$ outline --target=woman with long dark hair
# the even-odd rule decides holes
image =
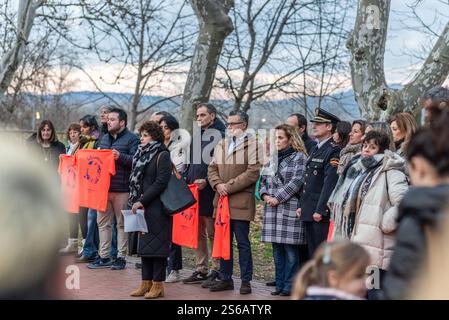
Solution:
[[[351,159],[356,155],[360,153],[362,148],[362,141],[365,134],[366,126],[366,122],[363,120],[355,120],[352,124],[351,132],[349,134],[349,140],[347,145],[341,150],[340,157],[339,165],[337,171],[338,174],[341,175]]]
[[[349,137],[351,130],[351,124],[346,121],[342,121],[337,123],[335,132],[333,136],[334,143],[338,145],[341,149],[345,148],[349,141]]]
[[[40,124],[37,131],[36,139],[30,140],[31,145],[37,147],[38,153],[42,156],[40,160],[44,163],[53,166],[57,170],[59,163],[59,155],[66,153],[66,149],[64,144],[59,141],[56,134],[55,128],[53,124],[50,120],[43,120]]]
[[[86,115],[80,119],[80,123],[82,135],[81,140],[82,145],[82,149],[95,149],[97,145],[98,137],[99,139],[100,131],[99,126],[95,116],[91,115]]]

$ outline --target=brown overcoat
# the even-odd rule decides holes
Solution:
[[[225,183],[227,188],[229,197],[230,217],[234,220],[253,221],[255,216],[255,185],[258,179],[260,170],[260,162],[257,155],[258,151],[256,139],[253,137],[246,137],[243,143],[238,144],[232,153],[228,154],[229,140],[224,138],[218,143],[214,150],[214,156],[208,167],[208,180],[213,189],[216,190],[216,186],[221,183]],[[214,217],[215,215],[219,197],[217,192],[214,199]]]

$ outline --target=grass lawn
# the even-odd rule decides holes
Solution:
[[[274,280],[274,264],[272,254],[272,248],[271,243],[264,243],[260,242],[262,229],[262,216],[263,206],[261,203],[257,203],[255,221],[250,224],[250,238],[252,251],[254,272],[253,273],[253,279],[261,281],[270,281]],[[183,258],[183,262],[186,267],[193,269],[195,268],[195,255],[194,250],[187,248],[182,248]],[[234,240],[234,276],[239,277],[240,275],[240,271],[238,263],[238,249]]]

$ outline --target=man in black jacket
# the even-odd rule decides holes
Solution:
[[[208,276],[208,265],[209,267],[207,240],[210,239],[211,252],[214,238],[213,201],[215,194],[207,179],[208,166],[213,154],[214,148],[224,136],[225,130],[224,124],[216,117],[217,113],[216,109],[211,103],[201,103],[197,109],[197,116],[198,128],[194,128],[194,134],[193,141],[191,145],[191,162],[186,172],[186,179],[188,183],[195,183],[199,189],[199,214],[198,247],[196,251],[196,270],[191,276],[182,282],[186,284],[203,282],[202,287],[207,288],[214,283],[218,275],[219,265],[219,259],[212,259],[212,268]]]
[[[105,268],[110,268],[114,270],[120,270],[125,268],[126,264],[125,256],[127,251],[128,237],[124,230],[124,222],[121,210],[126,208],[129,191],[129,177],[131,172],[133,156],[136,152],[140,142],[138,137],[126,128],[127,122],[127,114],[123,109],[113,108],[108,115],[108,133],[103,136],[99,144],[99,149],[109,149],[113,151],[116,168],[116,174],[111,179],[108,197],[108,206],[106,212],[98,212],[97,219],[100,239],[99,258],[93,263],[87,266],[92,269]],[[112,233],[112,226],[114,215],[117,221],[118,251],[117,259],[113,263],[110,257],[110,252]]]

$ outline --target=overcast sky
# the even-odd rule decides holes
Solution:
[[[424,46],[428,52],[436,39],[420,31],[408,30],[406,26],[417,26],[416,21],[407,18],[407,14],[411,14],[411,10],[407,6],[416,2],[418,0],[392,0],[392,9],[390,13],[389,27],[385,58],[385,69],[387,82],[392,83],[404,83],[411,79],[414,73],[419,67],[422,61],[411,56],[410,53],[419,49]],[[418,11],[419,14],[425,22],[432,24],[432,28],[438,33],[442,31],[449,18],[449,0],[421,0],[422,2]],[[104,91],[127,92],[133,92],[132,81],[128,83],[125,81],[118,85],[108,85],[102,82],[99,78],[106,79],[120,66],[106,65],[98,62],[94,59],[86,61],[89,66],[87,69],[91,76],[99,82]],[[170,94],[176,91],[182,91],[185,80],[184,76],[175,76],[170,78],[169,83],[163,84],[159,91],[153,94]],[[96,91],[95,86],[80,72],[75,72],[72,76],[76,83],[72,90],[75,91]],[[346,20],[348,27],[352,29],[354,21],[355,10],[350,15],[351,17]],[[188,69],[188,63],[183,68]],[[174,0],[177,2],[181,0]]]

